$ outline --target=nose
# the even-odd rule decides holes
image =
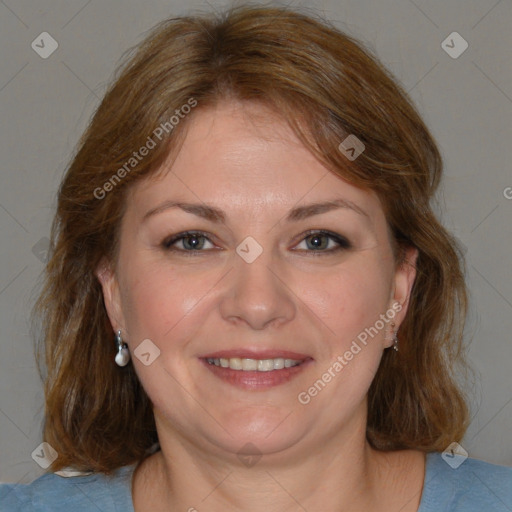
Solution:
[[[279,326],[292,320],[296,313],[296,305],[293,293],[286,282],[285,276],[280,274],[275,265],[271,268],[271,262],[264,252],[255,262],[247,263],[237,256],[232,270],[228,275],[227,287],[226,292],[220,304],[221,315],[227,321],[233,324],[245,324],[255,330],[262,330],[269,326]]]

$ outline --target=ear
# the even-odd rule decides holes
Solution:
[[[416,276],[416,263],[419,252],[417,248],[408,246],[400,250],[400,260],[395,271],[393,293],[391,299],[390,308],[397,312],[393,320],[394,324],[394,331],[398,330],[405,317],[407,312],[412,289]]]
[[[95,274],[99,281],[102,287],[104,301],[108,316],[114,332],[118,330],[124,330],[124,326],[125,324],[121,306],[119,287],[116,275],[112,268],[111,264],[104,258],[97,267]]]

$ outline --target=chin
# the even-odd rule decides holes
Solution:
[[[300,443],[306,434],[306,422],[297,420],[292,411],[281,408],[265,409],[261,407],[253,407],[231,414],[229,420],[222,423],[225,430],[221,430],[222,435],[218,436],[219,430],[207,432],[203,432],[203,436],[212,444],[215,445],[229,456],[235,455],[243,460],[245,456],[249,457],[268,456],[266,460],[277,460],[283,456]]]

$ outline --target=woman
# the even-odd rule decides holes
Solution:
[[[456,243],[438,222],[429,204],[441,178],[441,159],[433,139],[400,86],[365,49],[327,23],[285,8],[239,7],[220,17],[186,17],[164,21],[139,47],[101,103],[61,186],[44,291],[37,306],[45,327],[46,403],[45,442],[54,449],[49,473],[27,486],[2,486],[0,493],[1,510],[270,511],[435,511],[510,510],[512,506],[512,469],[466,458],[459,445],[469,421],[465,397],[452,377],[454,365],[463,364],[462,333],[466,304],[464,277]]]

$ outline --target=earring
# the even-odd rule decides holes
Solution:
[[[393,330],[393,337],[392,335],[393,347],[394,351],[398,352],[398,339],[397,334],[398,330],[394,331],[395,323],[393,322],[392,321],[391,326]]]
[[[116,342],[118,351],[115,357],[115,361],[118,366],[123,367],[127,365],[130,359],[130,355],[127,344],[122,341],[121,330],[118,330],[116,334]]]

